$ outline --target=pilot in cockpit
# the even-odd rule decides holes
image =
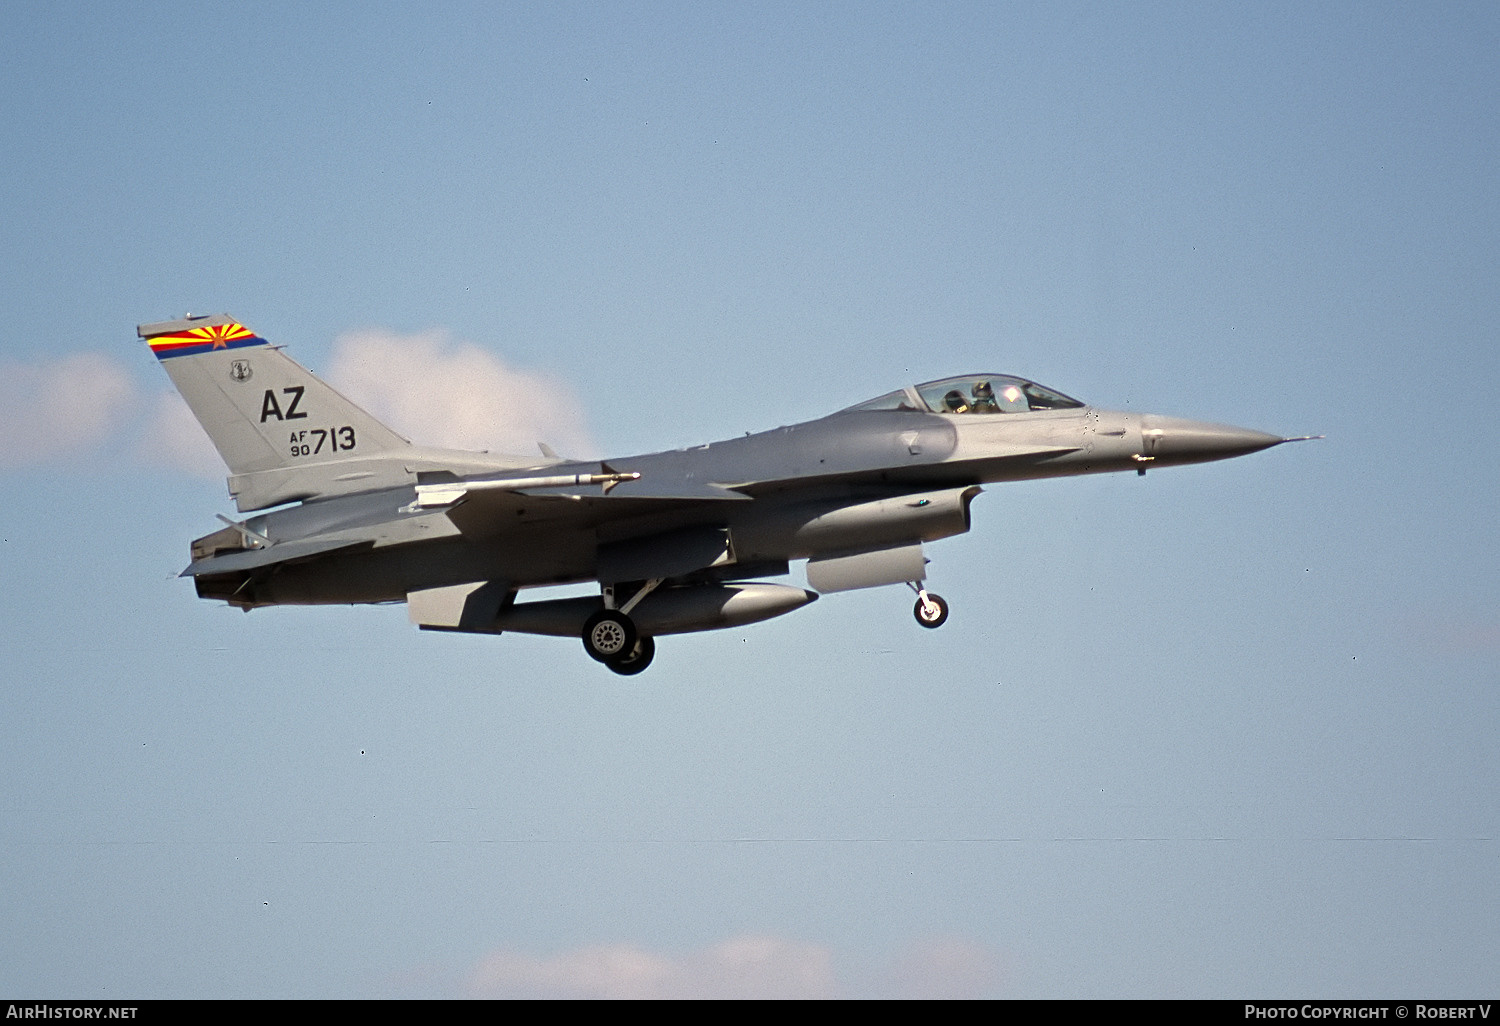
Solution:
[[[990,382],[986,380],[980,380],[973,387],[973,411],[980,413],[996,413],[1001,411],[996,402]]]
[[[965,413],[970,412],[970,406],[960,389],[951,389],[944,397],[944,405],[946,412],[955,413]]]

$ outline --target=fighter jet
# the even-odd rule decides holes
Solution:
[[[543,445],[540,458],[422,447],[397,434],[230,316],[190,316],[137,328],[229,467],[229,494],[246,519],[219,518],[228,526],[191,542],[190,576],[199,596],[248,610],[266,606],[405,602],[412,622],[424,630],[497,634],[515,632],[578,638],[589,656],[620,675],[638,674],[653,661],[657,636],[740,626],[791,612],[830,592],[904,583],[916,593],[914,620],[926,629],[948,620],[949,603],[926,588],[925,545],[970,530],[972,503],[984,484],[1193,464],[1248,454],[1297,439],[1226,425],[1097,408],[1025,378],[995,373],[973,374],[902,387],[812,421],[682,450],[587,462],[559,458]],[[523,590],[584,582],[598,583],[599,595],[517,602]],[[805,559],[808,588],[769,582]]]

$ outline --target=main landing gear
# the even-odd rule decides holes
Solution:
[[[916,622],[925,628],[934,629],[943,625],[949,616],[949,604],[940,596],[929,592],[918,583],[910,581],[908,585],[919,596],[913,611]]]
[[[644,583],[632,598],[617,610],[614,604],[614,587],[606,586],[603,590],[605,608],[594,613],[586,620],[582,632],[582,640],[586,651],[590,657],[604,664],[614,672],[623,675],[639,674],[649,666],[655,656],[655,645],[652,637],[640,634],[629,613],[641,600],[661,583],[661,579],[655,579]]]
[[[585,649],[590,656],[618,674],[631,675],[640,673],[650,665],[655,653],[655,644],[651,637],[639,634],[637,627],[628,614],[615,610],[605,609],[595,613],[586,621],[582,634]]]
[[[588,655],[617,674],[634,675],[644,671],[654,659],[655,643],[652,637],[641,633],[630,612],[648,594],[663,582],[659,579],[643,582],[628,601],[616,607],[614,586],[603,587],[603,608],[596,611],[585,621],[580,637]],[[943,625],[949,617],[949,604],[941,596],[927,591],[920,582],[907,582],[917,597],[913,612],[917,623],[925,628],[934,629]]]
[[[641,673],[651,664],[655,654],[655,644],[653,638],[643,635],[638,637],[629,654],[616,657],[605,662],[606,666],[615,673],[622,675],[633,675]]]

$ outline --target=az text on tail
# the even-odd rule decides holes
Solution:
[[[286,467],[333,462],[406,448],[410,444],[265,340],[225,314],[140,326],[137,333],[147,341],[234,476]]]
[[[423,471],[440,470],[456,473],[483,473],[534,465],[535,459],[415,446],[229,315],[189,316],[179,320],[138,326],[137,335],[146,340],[230,470],[229,488],[241,513],[289,502],[412,485]]]

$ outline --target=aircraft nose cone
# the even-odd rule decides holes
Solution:
[[[1235,426],[1153,415],[1142,419],[1142,438],[1144,454],[1158,464],[1173,464],[1203,462],[1241,456],[1280,444],[1287,439],[1273,434]]]

